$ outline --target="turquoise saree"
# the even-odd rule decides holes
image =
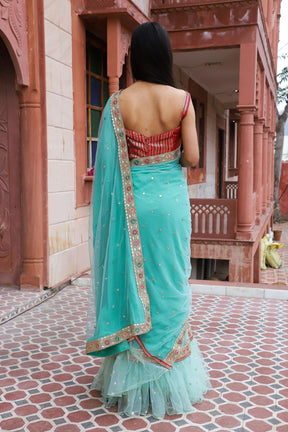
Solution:
[[[150,409],[155,417],[160,418],[167,414],[190,412],[191,404],[201,401],[210,384],[202,357],[189,325],[189,315],[191,307],[191,289],[188,283],[190,272],[190,236],[191,230],[190,209],[186,183],[179,162],[179,150],[146,158],[140,158],[129,161],[127,145],[117,92],[108,101],[103,114],[95,168],[95,175],[91,205],[90,235],[91,281],[88,304],[86,352],[92,356],[106,357],[92,386],[102,391],[103,397],[108,407],[117,403],[119,410],[129,415],[145,414]]]

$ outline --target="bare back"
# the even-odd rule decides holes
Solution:
[[[185,92],[165,85],[159,85],[141,82],[137,82],[122,92],[120,100],[122,117],[126,128],[142,134],[146,136],[150,136],[159,134],[175,128],[180,125],[181,115],[185,98]]]
[[[165,85],[154,84],[140,81],[133,84],[129,87],[121,92],[120,103],[121,113],[125,128],[142,134],[148,137],[153,136],[175,129],[180,125],[182,113],[186,95],[184,90],[178,89]],[[187,116],[183,119],[181,131],[183,146],[186,159],[190,165],[196,165],[199,157],[197,136],[195,125],[195,116],[193,107],[190,101]]]

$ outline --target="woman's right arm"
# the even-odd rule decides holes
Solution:
[[[199,159],[199,151],[197,134],[195,120],[195,113],[193,105],[191,100],[190,100],[188,109],[187,114],[182,121],[181,134],[183,147],[183,151],[180,160],[180,164],[185,167],[196,167],[198,163]]]

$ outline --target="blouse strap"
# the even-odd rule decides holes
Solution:
[[[189,92],[186,92],[186,96],[182,112],[181,117],[181,122],[184,119],[187,114],[189,106],[190,100],[191,97]]]

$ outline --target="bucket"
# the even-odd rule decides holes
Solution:
[[[274,241],[278,241],[276,242],[280,241],[282,232],[281,230],[273,230],[274,240]]]

